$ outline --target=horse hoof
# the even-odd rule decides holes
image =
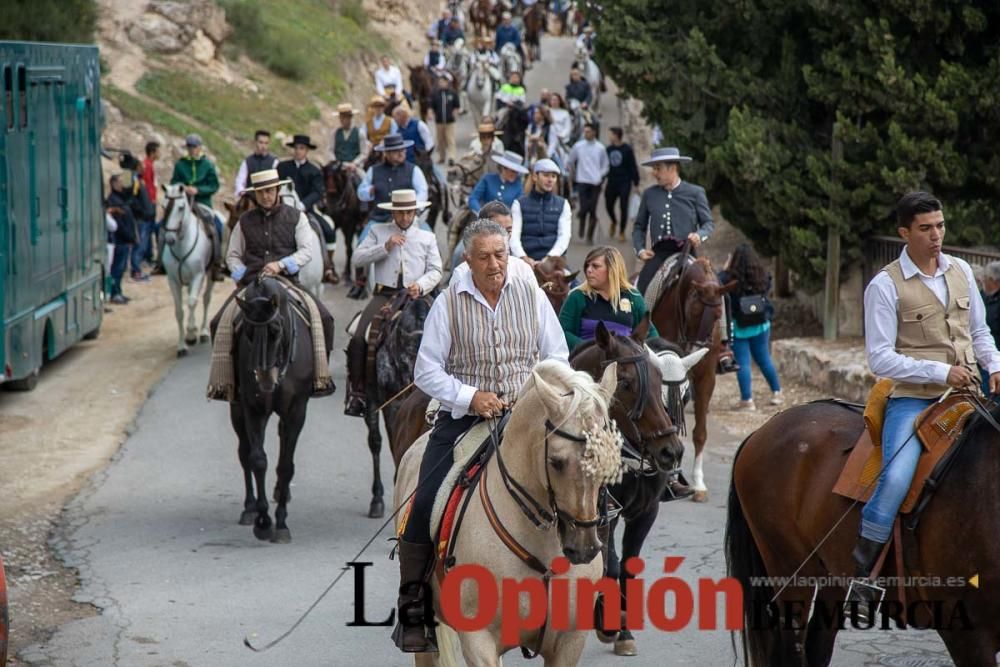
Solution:
[[[253,533],[256,538],[261,541],[272,541],[274,537],[274,530],[273,525],[265,528],[261,528],[255,524],[253,528]]]
[[[254,521],[256,517],[256,511],[252,510],[244,510],[241,515],[238,524],[244,526],[253,525]]]
[[[613,632],[609,634],[604,632],[600,629],[595,629],[595,633],[597,638],[600,642],[605,644],[609,644],[615,641],[616,634]]]
[[[207,334],[203,334],[199,336],[198,343],[202,344],[210,342],[210,336]]]
[[[708,494],[707,490],[696,490],[691,499],[693,502],[704,503],[708,501]]]
[[[373,500],[370,506],[370,509],[368,514],[369,518],[378,519],[384,516],[385,509],[384,502],[380,500]]]
[[[635,639],[627,639],[625,640],[619,640],[615,641],[614,650],[615,655],[620,656],[635,656],[638,654]]]
[[[188,349],[178,349],[176,353],[177,358],[181,358],[186,357],[188,353]]]
[[[289,528],[280,528],[275,530],[270,542],[277,544],[287,544],[291,542],[291,536]]]

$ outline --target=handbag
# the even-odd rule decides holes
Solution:
[[[737,300],[737,306],[734,316],[737,323],[741,326],[747,327],[762,324],[768,321],[769,313],[769,303],[765,294],[750,294],[741,296]]]

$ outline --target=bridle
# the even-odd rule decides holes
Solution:
[[[176,234],[176,241],[180,242],[184,237],[185,226],[184,222],[188,214],[197,215],[193,210],[189,209],[180,210],[180,221],[176,228],[168,226],[177,200],[183,200],[185,204],[190,204],[190,198],[181,190],[181,194],[175,195],[165,195],[168,202],[164,211],[164,234],[171,233]],[[200,225],[196,218],[195,223],[195,239],[183,256],[179,257],[173,252],[173,244],[166,244],[167,250],[178,262],[178,276],[179,276],[186,260],[194,251],[197,246],[200,233]]]
[[[285,328],[289,321],[287,314],[288,305],[287,301],[281,306],[277,306],[268,318],[261,321],[253,320],[244,313],[243,325],[255,331],[253,338],[255,355],[253,370],[255,381],[259,384],[261,380],[261,372],[275,367],[279,368],[275,386],[280,385],[295,355],[297,343],[296,327],[292,325],[289,341],[285,344]],[[278,344],[274,346],[273,362],[269,352],[272,326],[276,329]],[[271,303],[270,298],[261,296],[253,299],[247,303],[267,302]],[[262,275],[257,278],[257,283],[261,284],[266,277]],[[257,337],[262,328],[263,339],[258,341]],[[280,357],[282,349],[285,353],[283,362]]]
[[[687,352],[693,347],[711,347],[716,320],[715,309],[723,306],[723,300],[719,298],[713,301],[706,300],[696,288],[692,288],[695,294],[688,294],[688,300],[693,296],[703,307],[697,331],[693,341],[688,337],[687,330],[688,320],[685,307],[686,301],[681,299],[678,292],[676,310],[676,320],[678,324],[678,344]],[[668,290],[678,290],[684,275],[688,268],[685,264],[690,256],[692,246],[690,241],[685,241],[681,256],[677,261],[682,267],[675,283],[663,292],[662,298],[666,298]]]

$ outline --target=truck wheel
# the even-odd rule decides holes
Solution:
[[[98,338],[100,333],[100,324],[97,327],[83,336],[83,340],[94,340]]]
[[[11,391],[31,391],[36,388],[39,375],[39,369],[35,368],[29,375],[22,379],[9,381],[3,384],[2,387]]]

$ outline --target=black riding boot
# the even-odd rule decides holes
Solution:
[[[407,653],[418,653],[436,651],[437,647],[431,639],[434,635],[433,628],[429,628],[424,625],[425,594],[430,594],[426,579],[434,559],[434,545],[412,543],[399,539],[397,553],[400,571],[400,585],[397,606],[397,623],[392,634],[393,641],[400,650]]]
[[[361,300],[367,299],[369,295],[367,287],[367,275],[364,268],[355,268],[355,281],[354,285],[349,292],[347,296],[349,299]]]
[[[718,362],[717,374],[723,374],[737,372],[740,367],[735,361],[733,353],[727,342],[723,342]]]
[[[856,566],[855,575],[848,593],[845,606],[845,614],[851,614],[852,603],[857,603],[857,616],[859,623],[866,624],[871,621],[884,594],[883,590],[875,587],[874,583],[869,578],[876,561],[886,544],[860,536],[852,554]]]
[[[667,502],[682,499],[694,495],[695,490],[687,484],[687,481],[679,469],[670,478],[660,498],[660,502]]]
[[[349,389],[345,398],[345,415],[360,417],[365,416],[366,404],[365,369],[367,361],[367,345],[363,338],[354,335],[349,342],[346,354],[347,362]]]

